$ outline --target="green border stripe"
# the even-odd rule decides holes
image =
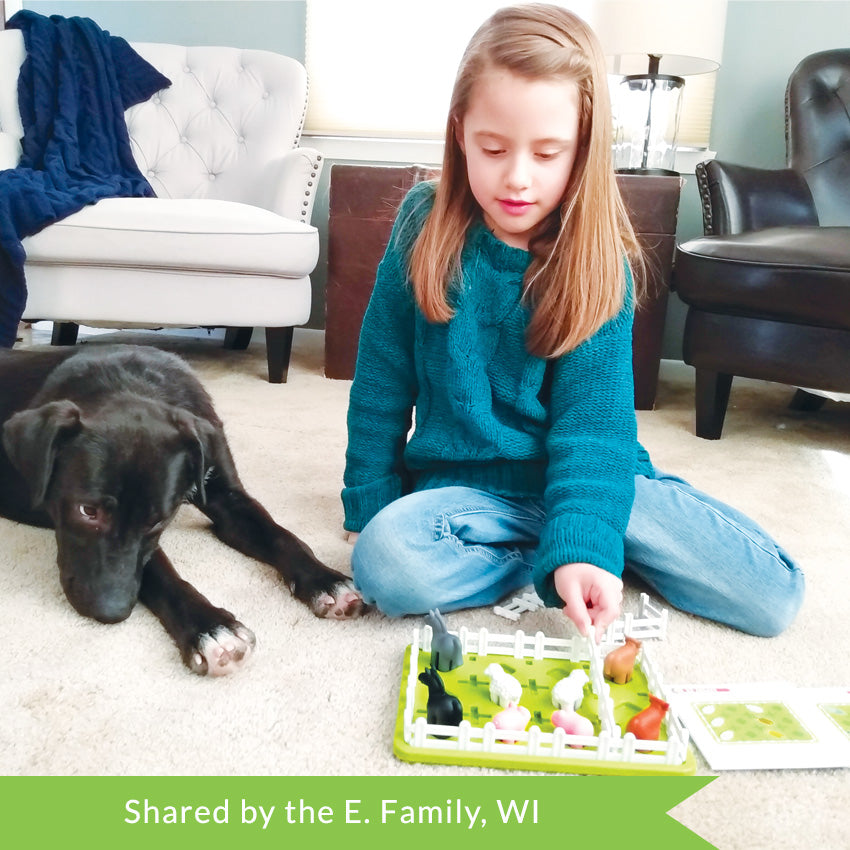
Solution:
[[[87,846],[133,848],[239,848],[292,846],[285,841],[344,841],[339,846],[433,850],[439,841],[464,850],[493,850],[522,847],[519,841],[535,842],[533,846],[686,850],[712,846],[665,813],[712,781],[712,777],[475,776],[377,777],[0,777],[0,802],[5,846],[60,846],[84,841]]]

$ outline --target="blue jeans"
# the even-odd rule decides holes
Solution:
[[[465,487],[448,487],[411,493],[388,505],[367,524],[356,542],[352,555],[353,578],[365,601],[389,616],[421,614],[435,607],[445,611],[495,604],[514,591],[529,584],[544,516],[542,504],[538,499],[512,500]],[[790,624],[801,604],[804,591],[804,575],[783,550],[750,518],[697,490],[681,479],[659,473],[654,479],[636,475],[636,495],[625,538],[625,579],[631,573],[641,578],[672,606],[762,637],[779,634]]]

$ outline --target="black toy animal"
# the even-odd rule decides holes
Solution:
[[[460,700],[455,696],[446,692],[443,681],[436,669],[432,666],[421,672],[418,680],[428,687],[429,693],[426,709],[426,719],[429,724],[451,726],[458,726],[463,718],[463,709]]]

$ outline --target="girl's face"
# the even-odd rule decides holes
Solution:
[[[579,132],[579,93],[575,83],[555,80],[530,80],[503,69],[489,69],[474,84],[466,114],[456,130],[458,142],[465,155],[470,188],[481,209],[486,224],[498,238],[509,245],[527,250],[535,227],[561,204],[575,161]]]

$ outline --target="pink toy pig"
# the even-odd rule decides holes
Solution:
[[[571,735],[590,736],[594,735],[594,730],[592,722],[587,718],[573,711],[567,710],[555,710],[551,716],[551,722],[557,728],[562,728],[566,733]],[[576,748],[581,748],[581,745],[572,744],[571,747]]]
[[[495,715],[492,721],[496,728],[502,731],[524,731],[530,719],[531,715],[530,711],[525,707],[517,704],[513,702],[509,702],[507,707]],[[506,736],[501,736],[507,740],[514,740],[513,736]]]

